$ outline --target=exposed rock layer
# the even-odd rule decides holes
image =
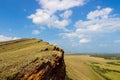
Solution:
[[[65,78],[65,64],[63,58],[63,56],[59,58],[60,57],[57,57],[55,58],[55,62],[53,64],[50,62],[49,61],[45,63],[42,63],[42,65],[35,66],[37,67],[33,70],[35,71],[30,71],[29,73],[29,71],[24,73],[21,77],[17,77],[13,79],[20,80],[64,80]]]
[[[61,56],[59,56],[55,54],[51,54],[52,56],[50,62],[49,60],[46,62],[41,63],[43,64],[38,64],[38,61],[40,61],[39,58],[38,58],[31,63],[33,65],[35,66],[30,70],[28,70],[27,71],[27,67],[30,67],[30,65],[28,65],[25,67],[26,69],[22,70],[22,72],[20,72],[12,79],[15,80],[64,80],[65,78],[66,73],[64,59],[64,51],[58,47],[54,46],[53,51],[55,51]],[[46,52],[49,51],[47,48],[46,49],[41,51],[41,52],[46,51]]]

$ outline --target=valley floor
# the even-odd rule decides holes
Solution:
[[[65,55],[65,60],[67,72],[67,76],[71,79],[68,80],[119,80],[120,78],[120,60],[110,60],[102,58],[89,56],[90,55]]]

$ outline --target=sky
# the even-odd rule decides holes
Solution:
[[[57,45],[64,49],[65,52],[80,53],[120,53],[120,4],[119,0],[0,0],[0,41],[4,41],[13,40],[21,38],[36,38],[41,39],[50,43],[53,44]]]

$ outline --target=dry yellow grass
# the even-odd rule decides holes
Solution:
[[[93,57],[89,58],[91,57],[84,55],[78,56],[80,55],[65,55],[65,61],[67,68],[67,73],[70,78],[74,80],[104,80],[102,77],[92,70],[93,69],[89,66],[89,62],[91,62],[91,60],[92,60],[95,61],[92,59],[91,58]],[[102,60],[101,58],[100,61]],[[95,57],[94,59],[96,59]]]
[[[53,54],[56,54],[56,56],[61,56],[63,55],[58,53],[60,52],[56,51],[53,51],[54,46],[49,44],[46,42],[41,41],[36,39],[22,39],[18,40],[5,42],[1,42],[0,45],[0,80],[7,80],[7,78],[13,77],[19,72],[22,70],[23,70],[24,67],[32,62],[37,59],[39,59],[38,63],[39,62],[40,65],[43,62],[52,61],[52,58],[51,58]]]
[[[67,74],[69,77],[70,78],[73,80],[116,80],[120,79],[120,66],[118,65],[107,64],[107,62],[116,62],[114,63],[120,62],[120,60],[110,60],[102,58],[94,57],[92,57],[88,55],[65,55],[65,60],[67,68]]]

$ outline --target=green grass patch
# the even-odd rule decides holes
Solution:
[[[92,66],[92,69],[100,75],[107,80],[112,80],[104,75],[104,74],[110,71],[106,70],[107,69],[102,69],[98,66],[94,66],[96,65]]]
[[[107,64],[115,65],[120,66],[120,63],[111,62],[107,62]]]

